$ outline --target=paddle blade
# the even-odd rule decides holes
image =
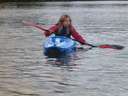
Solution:
[[[98,46],[100,48],[109,48],[116,49],[120,50],[124,48],[124,46],[118,45],[113,45],[106,44]]]
[[[22,23],[26,25],[35,27],[36,28],[40,29],[44,31],[50,31],[48,29],[42,28],[44,27],[40,25],[30,21],[22,21]]]
[[[30,26],[35,26],[36,24],[30,21],[22,21],[23,24]]]

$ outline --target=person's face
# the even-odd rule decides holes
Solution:
[[[64,26],[67,27],[71,24],[69,23],[71,23],[69,18],[67,18],[63,23]]]

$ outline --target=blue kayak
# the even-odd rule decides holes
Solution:
[[[63,36],[55,36],[51,35],[53,36],[49,36],[43,44],[44,52],[45,55],[48,56],[58,56],[71,53],[75,51],[76,49],[76,42],[73,40],[67,37]]]

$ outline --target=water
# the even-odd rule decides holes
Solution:
[[[128,2],[126,1],[119,2],[119,1],[96,1],[92,2],[61,2],[31,3],[4,3],[0,4],[0,96],[128,96],[128,59],[128,53],[127,49],[128,45],[128,28]],[[94,48],[88,51],[82,50],[77,52],[71,56],[57,59],[58,58],[48,58],[43,55],[42,43],[45,39],[40,30],[30,27],[26,26],[21,23],[24,20],[31,20],[35,22],[41,23],[45,23],[48,27],[52,24],[57,22],[58,18],[63,14],[69,14],[73,20],[73,24],[76,28],[79,33],[86,39],[86,41],[95,45],[98,44],[116,44],[125,46],[125,50],[118,50],[108,49]]]

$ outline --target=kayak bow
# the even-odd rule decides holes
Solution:
[[[43,44],[44,54],[47,56],[58,56],[71,53],[75,51],[76,49],[76,42],[73,40],[67,37],[63,36],[55,36],[51,35],[53,36],[49,36]]]

